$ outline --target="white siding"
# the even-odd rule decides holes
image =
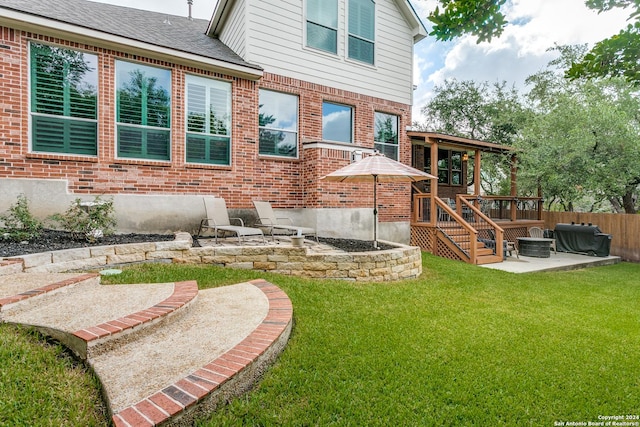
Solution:
[[[230,48],[237,54],[246,60],[247,51],[246,26],[247,26],[246,13],[246,0],[237,0],[219,37],[222,42]]]
[[[339,2],[338,54],[334,55],[305,47],[304,32],[306,23],[303,8],[304,0],[245,0],[247,4],[248,44],[244,60],[261,66],[268,72],[411,105],[412,95],[412,84],[413,40],[412,31],[394,0],[376,0],[376,12],[375,66],[361,63],[346,58],[346,29],[345,0]]]

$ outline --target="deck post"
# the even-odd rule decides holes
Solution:
[[[512,198],[511,204],[510,217],[511,221],[517,221],[517,159],[516,154],[512,154],[510,164],[510,194]]]
[[[481,193],[481,177],[480,173],[481,169],[481,150],[476,148],[474,159],[474,195],[478,197]]]
[[[539,184],[538,189],[538,213],[537,211],[538,216],[538,220],[541,221],[542,220],[544,205],[543,195],[541,186]]]
[[[430,202],[431,206],[431,222],[435,224],[437,221],[437,208],[436,199],[438,196],[438,179],[436,179],[431,181],[431,198]],[[432,174],[437,177],[438,175],[438,143],[434,139],[430,147],[431,153],[431,164],[430,166]]]

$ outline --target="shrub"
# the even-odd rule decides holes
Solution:
[[[84,202],[79,198],[74,200],[64,214],[55,214],[50,218],[59,223],[63,229],[72,233],[74,239],[80,240],[84,239],[91,242],[95,241],[104,235],[114,234],[116,222],[114,215],[113,201],[101,199],[100,196],[96,196],[93,202]]]
[[[27,198],[24,194],[20,194],[17,199],[16,203],[10,207],[7,213],[0,215],[0,221],[4,224],[0,229],[0,234],[2,238],[17,241],[21,241],[33,239],[39,237],[43,228],[42,222],[33,216],[29,210]]]

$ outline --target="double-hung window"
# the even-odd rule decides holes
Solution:
[[[117,121],[117,156],[123,158],[133,158],[159,160],[170,160],[170,112],[171,74],[170,70],[122,61],[116,61]]]
[[[351,143],[353,142],[353,112],[351,107],[344,105],[328,102],[324,102],[322,110],[322,136],[323,140]]]
[[[37,152],[60,153],[97,156],[97,101],[98,89],[97,56],[69,49],[39,44],[30,43],[30,75],[31,133],[32,151]]]
[[[335,54],[337,53],[338,21],[338,0],[307,0],[307,12],[306,28],[307,46],[323,50]]]
[[[259,94],[259,154],[297,158],[298,154],[298,96],[279,92],[260,89]]]
[[[348,0],[348,58],[374,65],[375,29],[375,4],[373,0]]]
[[[187,75],[186,80],[186,103],[187,121],[186,144],[186,162],[222,165],[230,165],[231,141],[230,133],[231,125],[231,83],[191,75]]]
[[[387,157],[398,160],[398,116],[379,112],[375,112],[375,118],[374,129],[375,133],[374,138],[374,147]]]

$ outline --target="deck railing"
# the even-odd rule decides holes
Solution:
[[[462,197],[471,203],[487,216],[494,220],[508,220],[512,221],[523,220],[542,220],[543,203],[541,197],[523,197],[501,196],[484,196],[462,195]]]
[[[476,256],[478,232],[463,218],[459,209],[455,210],[440,198],[435,198],[437,215],[436,222],[436,227],[447,235],[457,247],[464,252],[467,257],[471,260],[475,260]]]
[[[441,199],[428,193],[414,194],[414,222],[421,223],[441,230],[467,257],[470,262],[475,263],[477,256],[476,252],[478,239],[482,239],[494,242],[494,255],[503,257],[503,247],[504,233],[503,229],[485,215],[482,211],[463,196],[457,196],[455,207],[451,206]]]

